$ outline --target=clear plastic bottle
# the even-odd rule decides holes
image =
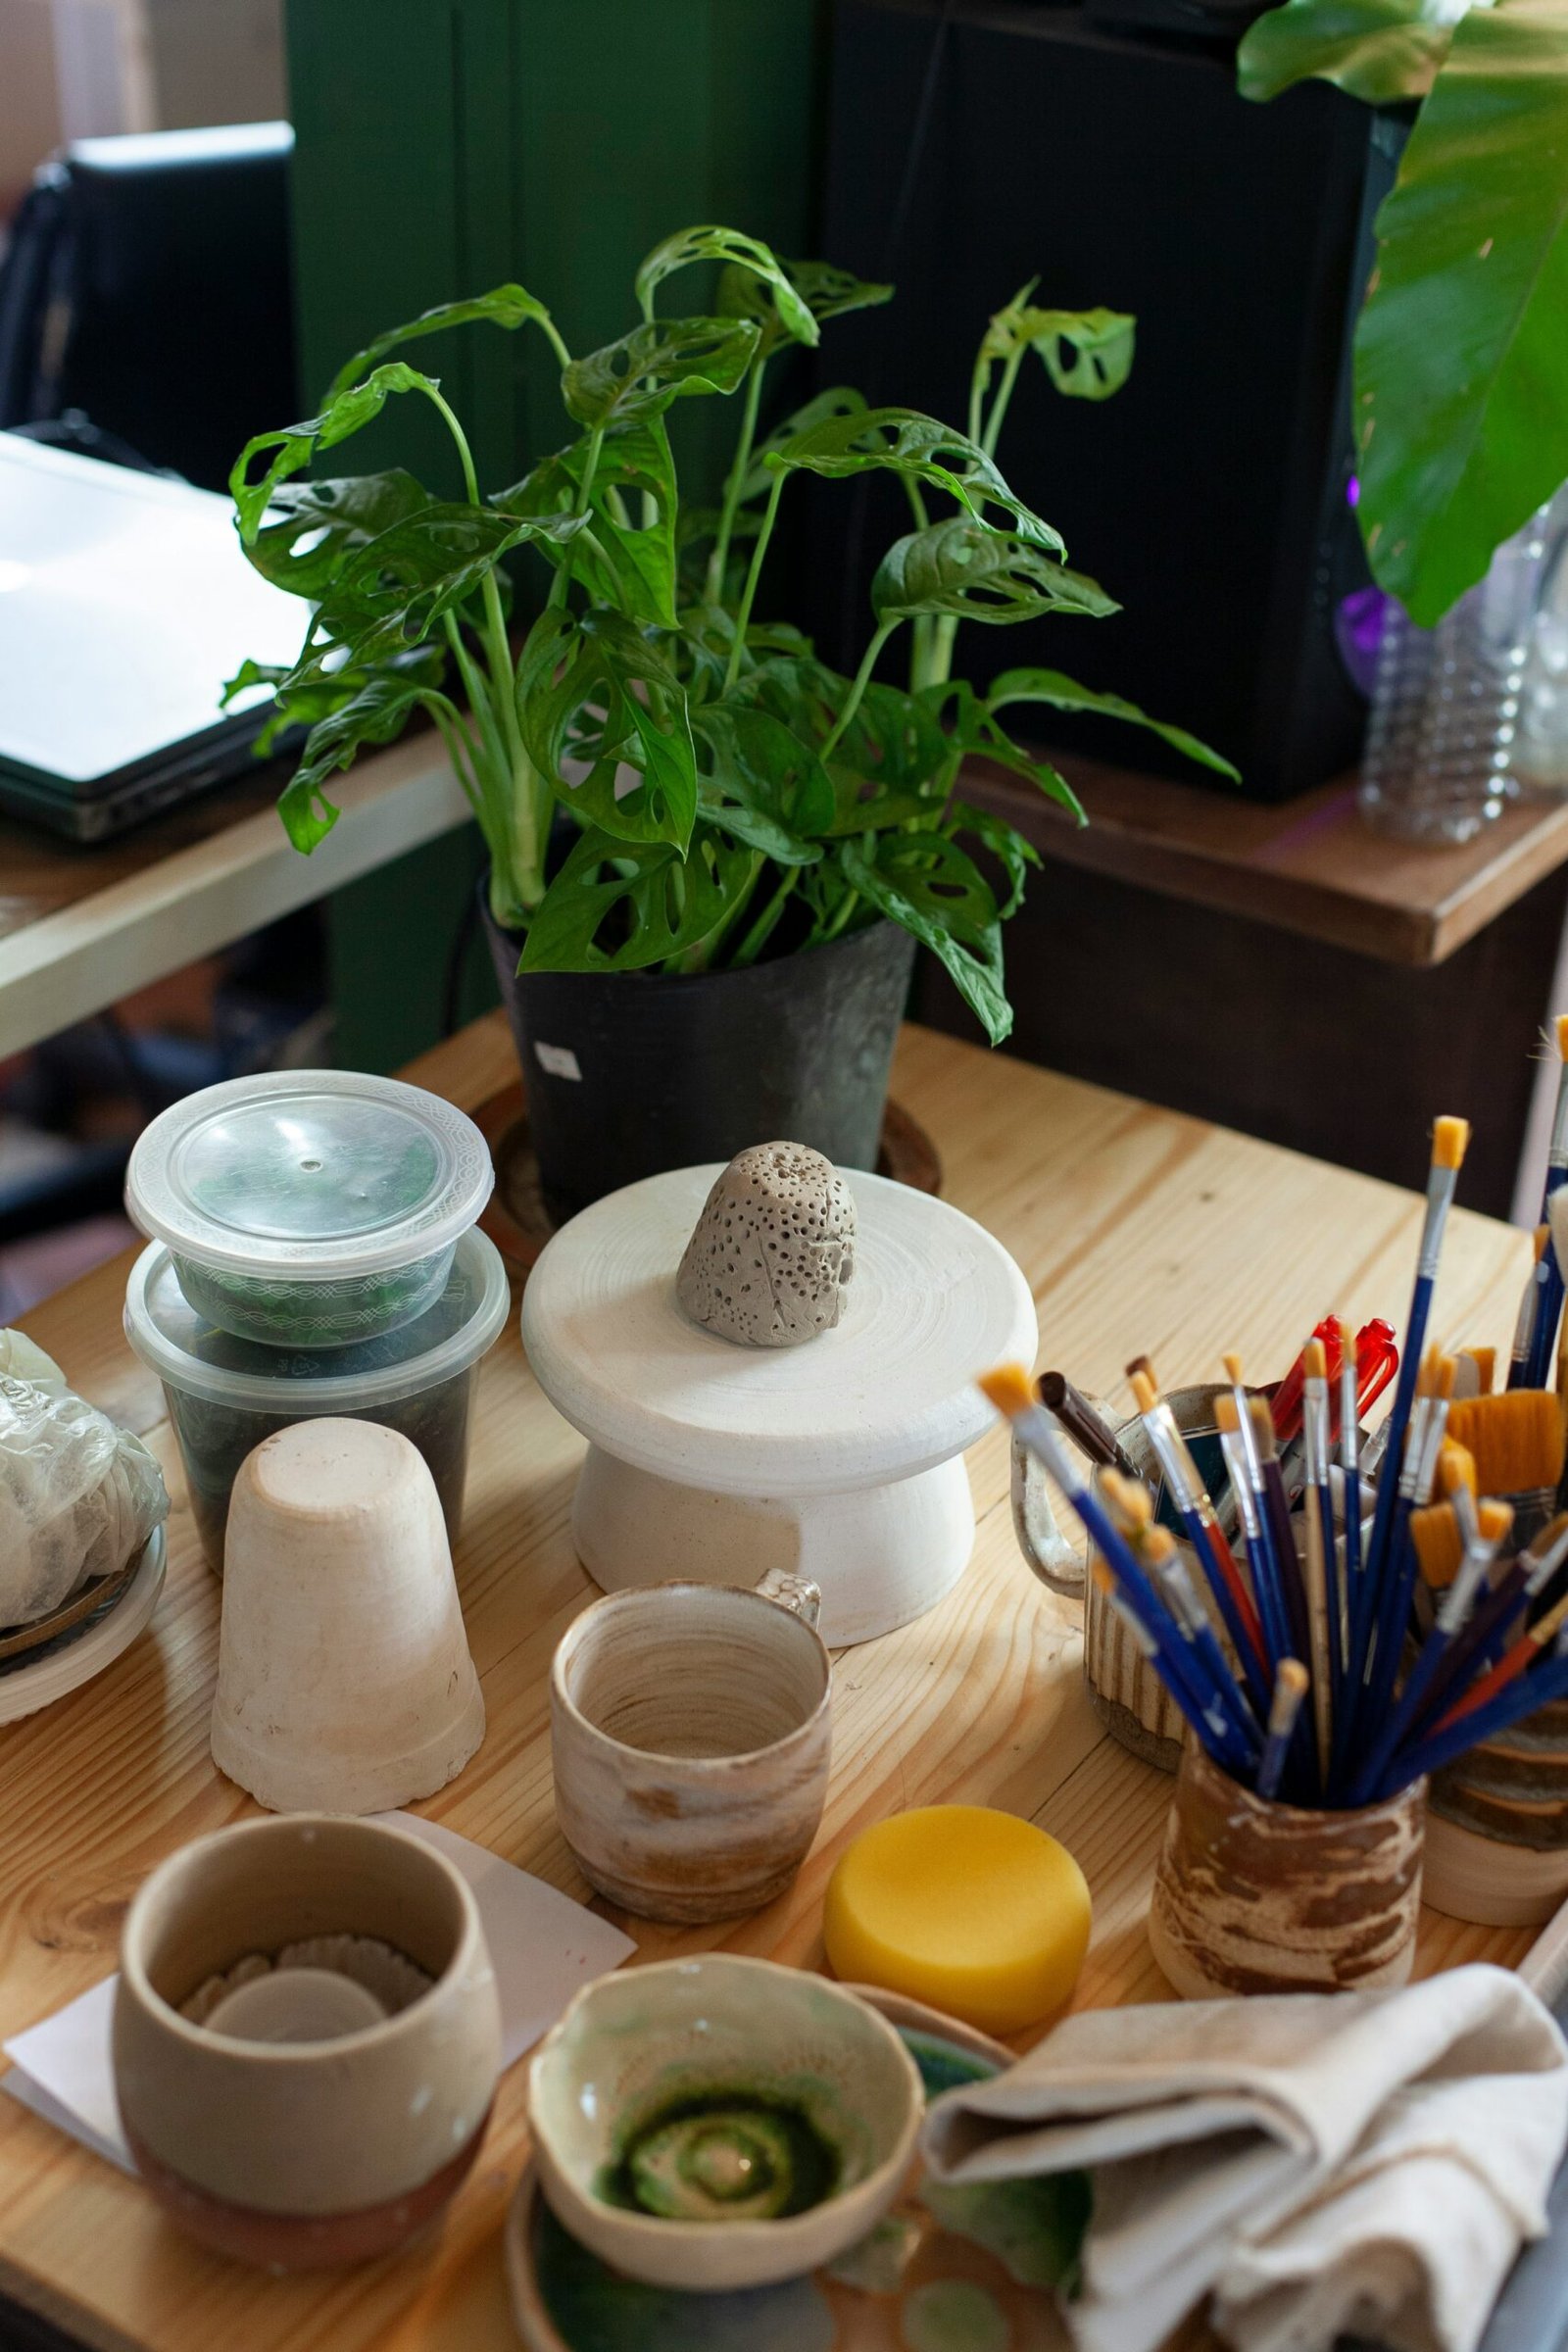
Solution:
[[[1530,644],[1521,684],[1515,765],[1522,781],[1533,791],[1568,795],[1568,488],[1565,484],[1545,512],[1543,553]]]
[[[1387,609],[1362,770],[1358,807],[1364,821],[1380,832],[1436,845],[1467,842],[1499,813],[1520,788],[1515,758],[1523,691],[1547,550],[1553,501],[1497,551],[1486,578],[1466,593],[1432,631],[1417,628],[1392,598]]]

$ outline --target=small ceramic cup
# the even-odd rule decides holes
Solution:
[[[422,1840],[383,1824],[303,1815],[245,1824],[186,1845],[159,1867],[136,1894],[125,1921],[113,2023],[114,2071],[122,2125],[139,2172],[156,2198],[184,2230],[218,2251],[272,2269],[321,2269],[372,2259],[400,2247],[444,2209],[476,2159],[501,2067],[501,2016],[493,1971],[472,1892],[450,1863]],[[291,1942],[349,1934],[390,1945],[433,1980],[430,1988],[378,2021],[315,2040],[271,2038],[288,2021],[242,2020],[230,1994],[231,2032],[194,2024],[179,2012],[197,1989],[252,1954],[274,1955]]]
[[[772,1901],[793,1880],[814,1838],[827,1792],[831,1735],[831,1661],[814,1624],[821,1595],[804,1581],[774,1574],[753,1591],[676,1582],[604,1597],[580,1614],[559,1643],[550,1674],[556,1815],[589,1884],[621,1908],[650,1919],[699,1924],[739,1916]]]
[[[529,2069],[529,2117],[540,2185],[555,2215],[579,2242],[633,2279],[693,2292],[733,2291],[800,2277],[835,2258],[872,2230],[895,2201],[908,2170],[924,2102],[919,2073],[896,2030],[865,2002],[816,1975],[734,1955],[710,1954],[603,1978],[580,1992],[535,2055]],[[644,2133],[684,2111],[718,2135],[744,2129],[748,2112],[790,2116],[828,2156],[825,2194],[800,2211],[773,2218],[728,2214],[720,2219],[666,2218],[605,2194]],[[697,2145],[679,2159],[678,2178],[722,2180],[723,2153]]]
[[[1417,1782],[1384,1802],[1350,1810],[1308,1810],[1265,1799],[1229,1778],[1195,1741],[1184,1749],[1151,1901],[1148,1936],[1157,1964],[1181,1997],[1202,1999],[1251,1993],[1358,1991],[1400,1986],[1411,1973],[1422,1884],[1426,1783]]]

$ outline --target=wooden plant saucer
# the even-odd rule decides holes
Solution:
[[[514,1276],[525,1279],[556,1229],[541,1196],[537,1159],[531,1142],[524,1090],[520,1080],[485,1101],[472,1114],[489,1147],[496,1173],[496,1188],[479,1221]],[[911,1114],[890,1099],[885,1108],[875,1173],[925,1194],[940,1194],[943,1166],[932,1140]]]

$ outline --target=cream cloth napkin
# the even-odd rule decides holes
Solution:
[[[1391,1994],[1265,1997],[1088,2012],[1068,2019],[1029,2056],[995,2080],[951,2091],[932,2106],[921,2138],[926,2165],[938,2181],[966,2182],[1087,2168],[1094,2174],[1094,2208],[1084,2248],[1082,2295],[1064,2313],[1082,2352],[1150,2352],[1213,2289],[1219,2326],[1247,2352],[1307,2352],[1349,2324],[1372,2326],[1409,2352],[1470,2352],[1520,2240],[1544,2230],[1545,2197],[1568,2135],[1568,2050],[1548,2012],[1514,1974],[1478,1964]]]

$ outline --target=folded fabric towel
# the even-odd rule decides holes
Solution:
[[[1510,1972],[1473,1965],[1394,1993],[1267,1997],[1090,2012],[1068,2019],[1021,2063],[991,2081],[956,2089],[933,2104],[923,2131],[924,2159],[935,2180],[960,2183],[1087,2168],[1094,2176],[1094,2210],[1084,2249],[1082,2295],[1065,2313],[1082,2352],[1149,2352],[1213,2289],[1217,2322],[1245,2352],[1306,2352],[1348,2326],[1368,2326],[1410,2352],[1470,2352],[1519,2241],[1544,2228],[1544,2198],[1568,2134],[1568,2048],[1539,1999]]]

